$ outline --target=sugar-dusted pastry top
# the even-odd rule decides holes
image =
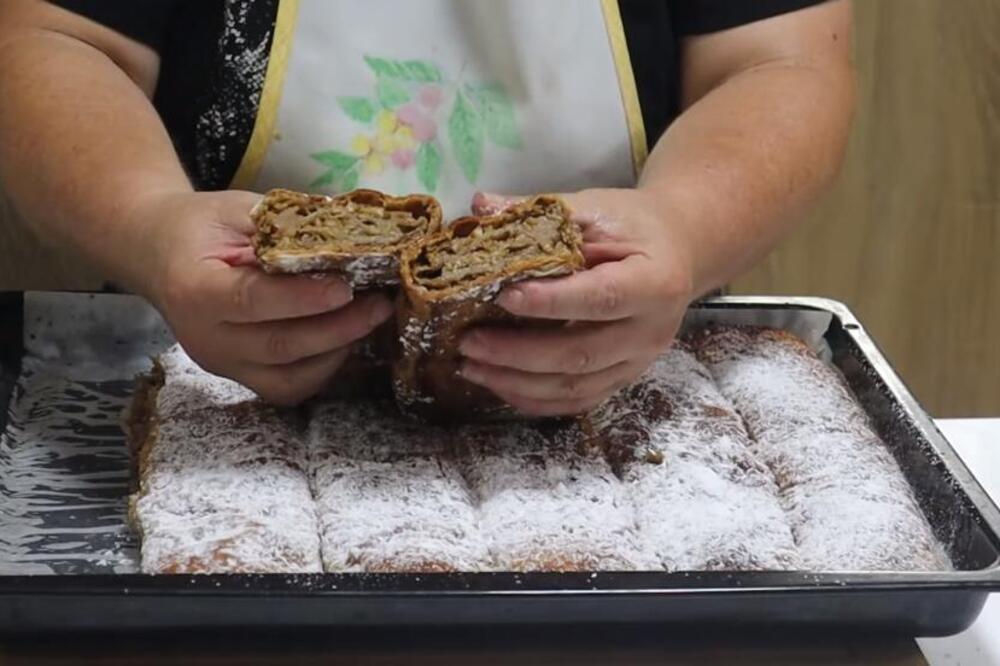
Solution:
[[[151,418],[141,432],[146,436],[140,447],[138,488],[130,503],[131,520],[141,536],[141,569],[147,573],[237,573],[317,572],[321,570],[315,510],[306,474],[306,450],[296,423],[289,415],[261,404],[252,393],[238,384],[202,371],[177,345],[159,358],[159,387],[153,399],[148,392],[142,399],[151,403]]]
[[[487,424],[467,425],[452,431],[457,463],[477,503],[481,528],[496,569],[521,571],[655,570],[660,566],[639,533],[627,486],[615,474],[602,452],[584,446],[584,432],[572,423],[543,429],[526,424]]]
[[[371,190],[357,190],[335,197],[307,194],[279,189],[269,191],[250,214],[256,229],[253,241],[259,264],[269,272],[292,273],[332,271],[341,274],[353,286],[360,289],[398,283],[399,252],[407,245],[441,228],[441,207],[433,197],[422,195],[395,197]]]
[[[630,492],[639,529],[666,570],[779,570],[800,568],[798,554],[769,469],[753,456],[750,438],[732,404],[719,392],[708,371],[684,345],[677,345],[662,355],[639,381],[611,400],[594,416],[593,432],[614,460]]]
[[[329,402],[313,406],[308,431],[309,467],[321,530],[323,561],[327,571],[430,572],[487,570],[492,567],[473,500],[447,449],[446,432],[398,418],[390,402],[375,401],[364,403]]]
[[[947,566],[947,558],[932,532],[901,469],[886,446],[874,432],[868,418],[837,370],[820,360],[801,340],[784,331],[752,327],[712,326],[690,337],[725,397],[729,398],[742,416],[752,436],[754,454],[771,469],[805,569],[814,570],[860,571],[871,570],[937,570]]]
[[[138,396],[129,432],[140,439],[139,489],[132,501],[132,518],[142,537],[142,567],[146,572],[440,572],[445,571],[708,570],[913,571],[949,569],[947,554],[935,539],[902,472],[839,375],[793,336],[773,330],[714,326],[693,334],[660,357],[640,380],[587,417],[555,422],[431,426],[403,417],[388,399],[355,403],[321,400],[308,407],[303,423],[258,402],[248,390],[200,370],[177,346],[158,360],[158,371]]]

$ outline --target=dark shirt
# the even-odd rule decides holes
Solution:
[[[154,102],[195,185],[202,189],[221,189],[227,187],[240,163],[253,128],[279,0],[58,0],[54,3],[88,17],[153,48],[161,56],[161,69]],[[823,0],[618,0],[650,148],[680,111],[680,41],[684,36],[715,32],[817,4]],[[248,49],[265,42],[257,62],[247,64]]]

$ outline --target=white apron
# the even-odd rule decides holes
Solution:
[[[332,194],[362,187],[398,194],[425,192],[438,197],[447,219],[468,214],[471,197],[477,190],[505,193],[569,192],[589,187],[631,186],[646,156],[645,134],[616,0],[281,0],[264,88],[254,129],[232,187],[259,191],[279,187]]]

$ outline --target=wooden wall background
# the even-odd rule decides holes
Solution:
[[[794,237],[733,288],[736,293],[792,293],[826,295],[845,301],[854,309],[919,399],[937,416],[1000,415],[1000,39],[1000,3],[993,0],[856,0],[855,60],[859,75],[859,109],[845,167],[835,188]]]
[[[844,301],[854,308],[906,381],[933,414],[940,416],[1000,415],[1000,38],[1000,1],[985,0],[856,0],[855,58],[860,78],[860,107],[845,167],[838,184],[796,235],[755,271],[733,285],[735,293],[783,293],[827,295]],[[101,282],[72,256],[42,248],[27,231],[0,208],[0,289],[93,288]]]

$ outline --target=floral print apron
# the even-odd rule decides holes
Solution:
[[[646,141],[616,0],[281,0],[257,120],[233,186],[261,191],[275,186],[332,194],[364,186],[394,194],[425,192],[440,198],[447,218],[467,214],[472,195],[479,190],[507,193],[562,192],[633,184],[646,155]]]

